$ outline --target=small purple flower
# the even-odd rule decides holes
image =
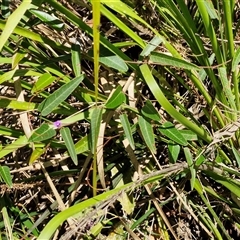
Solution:
[[[58,120],[53,123],[53,124],[56,128],[60,128],[61,126],[61,122],[62,121]]]

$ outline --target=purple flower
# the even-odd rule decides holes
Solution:
[[[53,123],[53,124],[56,128],[60,128],[61,126],[61,122],[62,121],[58,120]]]

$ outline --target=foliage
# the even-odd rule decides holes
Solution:
[[[238,239],[240,232],[239,200],[240,196],[239,171],[240,161],[239,144],[240,111],[238,66],[240,60],[238,12],[239,4],[232,0],[226,1],[155,0],[143,1],[78,0],[69,2],[52,0],[42,1],[2,1],[0,25],[1,72],[0,117],[1,148],[0,153],[1,162],[0,171],[2,197],[1,202],[1,237],[9,239],[51,239],[111,239],[150,239],[154,237],[158,239]]]

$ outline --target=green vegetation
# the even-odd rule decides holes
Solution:
[[[82,239],[86,240],[105,239],[238,239],[240,234],[240,139],[239,64],[240,60],[239,33],[239,3],[233,0],[224,1],[212,0],[151,0],[147,1],[123,0],[36,1],[24,0],[20,1],[1,1],[0,72],[0,152],[1,206],[0,239]]]

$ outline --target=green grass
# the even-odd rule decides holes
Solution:
[[[239,112],[240,108],[239,93],[239,26],[237,20],[237,11],[239,4],[234,1],[186,1],[182,0],[120,1],[72,1],[66,4],[61,1],[49,0],[45,1],[24,1],[19,5],[14,2],[3,1],[1,7],[0,34],[0,74],[0,141],[1,219],[0,223],[1,239],[52,239],[112,239],[167,239],[237,239],[240,225],[239,204],[240,193]]]

